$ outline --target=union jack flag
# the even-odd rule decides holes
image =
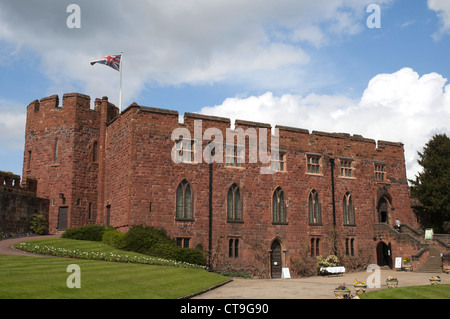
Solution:
[[[118,71],[120,71],[120,64],[122,55],[120,53],[119,55],[111,56],[106,56],[98,59],[89,63],[93,66],[96,62],[97,63],[103,64],[109,66],[114,69]]]

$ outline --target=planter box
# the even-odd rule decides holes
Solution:
[[[390,288],[394,288],[398,287],[398,281],[386,281],[387,287]]]
[[[441,279],[434,279],[430,278],[429,281],[430,279],[430,284],[433,285],[437,285],[441,283]]]
[[[407,271],[412,271],[413,269],[412,270],[412,266],[411,264],[407,264],[403,266],[403,270],[409,272]]]
[[[335,288],[334,292],[336,299],[344,299],[345,294],[346,295],[350,295],[351,294],[351,290],[336,290]]]
[[[356,295],[358,295],[366,292],[367,285],[365,284],[355,284],[354,287],[355,287]]]

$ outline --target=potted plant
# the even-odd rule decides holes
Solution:
[[[350,288],[346,287],[345,284],[345,283],[342,284],[335,288],[334,293],[336,298],[339,299],[345,299],[347,295],[350,295]]]
[[[443,268],[443,272],[447,274],[450,274],[450,266],[444,266]]]
[[[389,275],[386,281],[387,287],[389,288],[393,288],[398,287],[398,282],[397,278],[390,276]]]
[[[408,271],[412,271],[412,262],[410,257],[403,257],[402,260],[402,264],[403,264],[402,266],[403,270]]]
[[[367,284],[365,282],[361,282],[356,279],[355,283],[354,284],[355,289],[356,293],[356,295],[358,295],[366,292]]]
[[[441,280],[442,279],[438,276],[434,276],[430,278],[429,278],[431,286],[432,285],[436,285],[440,284]]]

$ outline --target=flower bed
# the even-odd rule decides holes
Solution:
[[[26,237],[36,236],[36,234],[32,233],[6,233],[0,232],[0,240],[7,239],[17,238]]]
[[[32,242],[23,242],[16,246],[16,247],[21,250],[33,253],[61,257],[94,260],[98,260],[112,262],[137,263],[143,264],[167,266],[186,268],[206,269],[206,267],[188,263],[148,256],[132,255],[100,252],[92,251],[72,250],[64,248],[42,245],[37,245]]]

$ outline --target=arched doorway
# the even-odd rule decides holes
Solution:
[[[379,199],[377,207],[378,213],[378,221],[381,223],[388,223],[388,202],[387,200],[384,196]]]
[[[272,242],[271,246],[270,255],[270,266],[271,278],[281,278],[282,270],[282,250],[280,240],[276,239]]]
[[[380,241],[377,246],[376,248],[377,256],[377,265],[380,266],[388,266],[392,269],[392,261],[391,246],[390,242],[388,245],[382,241]]]

